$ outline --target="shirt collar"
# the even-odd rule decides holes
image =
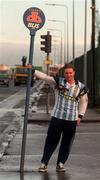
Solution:
[[[75,79],[75,85],[78,85],[78,81],[79,80]],[[64,84],[68,83],[67,82],[65,78],[64,79]]]

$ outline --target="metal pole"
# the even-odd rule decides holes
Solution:
[[[46,4],[46,5],[55,6],[61,6],[66,8],[66,14],[67,18],[66,16],[67,21],[66,26],[67,24],[67,40],[66,39],[66,34],[65,37],[65,41],[67,41],[64,47],[65,47],[65,54],[66,52],[66,44],[67,44],[67,62],[69,62],[69,31],[68,33],[69,29],[68,16],[68,6],[64,5],[64,4],[50,3],[51,4],[47,3]],[[64,63],[66,59],[66,53],[64,57]]]
[[[49,21],[56,22],[60,22],[64,24],[64,64],[66,61],[66,25],[64,21],[56,20],[47,20]]]
[[[75,15],[74,10],[75,12],[74,7],[74,0],[73,1],[73,64],[74,66],[75,53],[75,22],[74,13]]]
[[[60,63],[63,64],[63,63],[62,60],[63,62],[62,51],[62,31],[61,34],[61,56]]]
[[[47,113],[48,114],[49,114],[50,108],[50,99],[49,92],[47,92],[47,111],[46,109]],[[49,75],[49,64],[47,64],[47,75]],[[47,61],[49,61],[49,53],[47,53]]]
[[[67,62],[69,62],[69,27],[68,14],[68,6],[67,8],[67,12],[66,10],[67,16]]]
[[[30,47],[29,60],[29,64],[31,68],[29,68],[28,79],[26,93],[25,109],[24,121],[23,132],[22,142],[21,155],[20,168],[20,172],[23,172],[24,170],[25,153],[26,145],[27,130],[28,111],[29,107],[30,90],[31,81],[32,75],[32,63],[33,57],[34,43],[34,39],[35,33],[29,35],[31,35],[30,43]]]
[[[49,114],[50,108],[50,99],[49,92],[47,92],[47,114]],[[49,75],[49,64],[47,64],[47,75]],[[49,53],[47,53],[47,60],[48,62],[50,58],[49,57]],[[50,35],[49,31],[47,31],[47,35]]]
[[[63,43],[62,38],[63,40],[62,35],[62,31],[58,29],[56,29],[48,28],[48,29],[53,31],[57,31],[61,33],[61,60],[60,61],[62,65],[64,62],[62,50],[63,48]]]
[[[85,0],[85,20],[84,33],[84,84],[87,85],[87,54],[86,50],[87,38],[87,0]]]
[[[92,95],[93,107],[95,107],[95,102],[96,104],[95,99],[95,95],[96,91],[95,90],[95,11],[96,7],[95,4],[95,0],[92,0],[92,66],[93,80]]]
[[[64,63],[66,63],[66,26],[64,21],[64,33],[65,39],[64,43],[65,41],[64,48],[64,53],[65,51],[64,56]]]

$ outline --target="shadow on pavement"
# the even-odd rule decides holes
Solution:
[[[68,174],[63,172],[59,172],[58,174],[57,172],[57,179],[60,180],[70,180],[70,178]]]
[[[61,172],[53,174],[47,172],[45,173],[38,173],[37,175],[37,173],[33,175],[33,178],[36,178],[38,180],[70,180],[70,178],[68,174],[64,172]],[[20,173],[20,180],[25,180],[26,178],[26,174],[22,173]]]

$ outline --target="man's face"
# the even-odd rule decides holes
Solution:
[[[64,74],[66,81],[69,81],[67,82],[72,81],[74,80],[75,72],[72,68],[68,68],[64,70]]]

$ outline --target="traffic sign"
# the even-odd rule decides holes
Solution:
[[[28,69],[28,77],[26,93],[25,110],[24,120],[23,133],[22,143],[21,154],[20,168],[20,172],[23,172],[24,170],[25,154],[26,143],[27,129],[28,114],[29,108],[30,89],[32,76],[32,69],[33,59],[34,43],[34,39],[36,31],[40,29],[44,25],[45,21],[45,16],[43,12],[38,8],[34,7],[30,7],[32,8],[27,9],[24,14],[23,16],[23,20],[25,25],[30,31],[30,37],[31,35],[30,44],[29,60]]]
[[[53,63],[52,60],[44,60],[44,64],[49,65]]]
[[[28,8],[25,12],[23,16],[23,20],[26,27],[31,31],[35,32],[41,28],[42,28],[43,24],[44,26],[45,20],[45,15],[44,14],[39,8],[35,7],[30,7],[32,8]]]

